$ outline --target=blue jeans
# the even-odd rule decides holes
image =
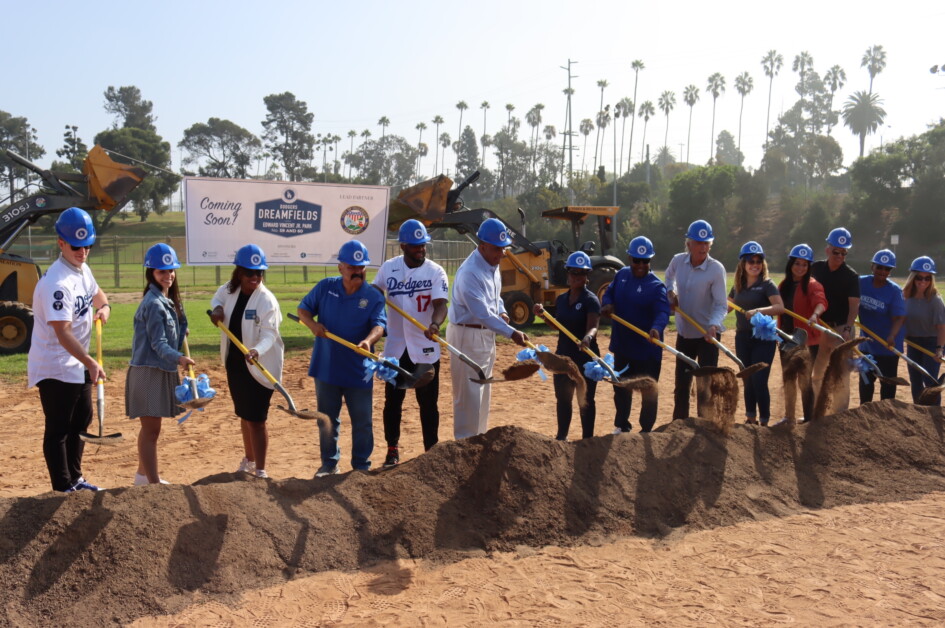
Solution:
[[[352,445],[351,466],[357,470],[368,470],[371,465],[370,457],[373,451],[373,433],[372,414],[373,388],[340,387],[325,383],[315,379],[318,410],[329,416],[331,423],[331,438],[325,439],[320,435],[320,449],[322,465],[329,468],[337,466],[340,459],[339,437],[340,429],[340,413],[343,400],[350,416],[352,431]]]
[[[770,417],[770,394],[768,384],[770,373],[770,368],[764,368],[744,380],[744,398],[747,418],[759,418],[761,425],[767,425]],[[753,337],[751,331],[738,331],[735,338],[736,355],[746,367],[763,362],[771,365],[778,345],[776,341],[761,340]]]
[[[906,355],[914,361],[924,367],[931,375],[938,377],[940,366],[939,361],[910,346],[906,347]],[[911,387],[913,402],[918,403],[919,396],[924,389],[933,385],[928,378],[910,365],[908,371]],[[937,336],[929,337],[909,337],[907,338],[934,353],[937,342]],[[942,404],[940,393],[931,399],[929,405],[937,406]]]

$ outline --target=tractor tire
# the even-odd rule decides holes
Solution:
[[[599,266],[591,270],[588,277],[588,289],[597,296],[599,300],[602,300],[604,293],[609,285],[613,280],[616,274],[616,269],[611,266]]]
[[[526,293],[519,291],[513,291],[502,296],[504,304],[512,326],[518,329],[522,329],[530,325],[534,322],[534,302]]]
[[[31,344],[31,337],[33,325],[33,314],[30,308],[20,303],[7,301],[2,301],[0,305],[0,355],[7,355],[28,352]]]

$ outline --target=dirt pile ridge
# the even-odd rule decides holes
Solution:
[[[652,434],[612,435],[565,444],[517,427],[499,427],[472,439],[446,443],[392,470],[339,475],[315,480],[250,481],[229,473],[210,476],[190,486],[168,485],[0,500],[0,573],[4,582],[0,622],[14,625],[103,624],[128,622],[143,615],[176,613],[193,601],[196,592],[227,604],[242,592],[313,572],[360,567],[391,557],[424,557],[450,561],[477,551],[511,550],[519,546],[575,545],[631,535],[658,536],[792,514],[806,509],[909,499],[945,489],[945,419],[941,409],[888,401],[866,405],[793,430],[737,425],[728,439],[717,435],[694,420],[677,421]]]

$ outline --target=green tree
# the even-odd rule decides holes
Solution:
[[[386,116],[382,116],[377,123],[382,129],[382,141],[386,135],[386,129],[390,124],[390,119]]]
[[[451,136],[445,131],[438,136],[438,141],[439,145],[442,149],[442,162],[444,168],[445,164],[446,157],[445,152],[451,145]]]
[[[875,77],[885,69],[887,63],[886,58],[886,53],[881,45],[875,45],[868,48],[864,53],[861,59],[861,66],[866,68],[870,77],[869,88],[868,94],[872,96],[873,90],[873,82]]]
[[[870,94],[862,91],[858,91],[851,95],[843,107],[842,116],[845,124],[853,134],[858,136],[860,140],[860,147],[859,156],[863,157],[864,153],[866,136],[875,132],[883,123],[886,113],[882,106],[882,101],[877,94]]]
[[[801,149],[801,156],[807,168],[806,174],[808,179],[817,178],[824,182],[832,175],[839,171],[842,167],[843,154],[841,148],[835,139],[829,136],[822,135],[806,136]]]
[[[586,151],[586,144],[588,136],[594,129],[594,122],[590,118],[586,118],[581,121],[579,128],[580,132],[584,137],[584,143],[582,151],[582,172],[586,173],[585,162],[587,152]]]
[[[460,137],[461,139],[463,129],[462,120],[464,111],[468,109],[468,105],[465,101],[461,100],[456,105],[457,110],[458,108],[459,113],[458,136],[458,142]],[[457,173],[458,171],[458,162],[457,164]],[[458,158],[458,150],[457,152],[457,160]]]
[[[664,147],[667,147],[669,122],[669,115],[675,106],[676,102],[675,93],[666,89],[658,98],[658,105],[660,109],[666,117],[666,127],[664,135]]]
[[[716,72],[708,77],[706,91],[712,95],[713,99],[713,106],[711,132],[713,143],[715,138],[714,129],[716,113],[716,105],[718,97],[725,91],[725,78],[720,73]]]
[[[183,139],[177,144],[188,154],[183,160],[184,165],[198,164],[198,175],[206,177],[236,178],[243,179],[250,178],[250,166],[260,153],[262,145],[260,140],[250,132],[229,120],[212,117],[205,123],[196,123],[184,131]]]
[[[736,77],[735,82],[736,91],[738,92],[741,98],[739,117],[738,138],[738,142],[737,147],[740,152],[742,125],[742,121],[744,102],[745,97],[753,90],[753,79],[746,71]]]
[[[644,62],[638,59],[631,62],[631,67],[634,73],[634,91],[632,101],[633,104],[638,103],[637,96],[637,92],[639,72],[645,68]],[[632,145],[635,127],[635,111],[631,110],[631,130],[628,151],[628,172],[632,169],[633,165],[632,158]]]
[[[545,106],[540,103],[536,103],[526,114],[525,118],[527,124],[531,127],[530,140],[532,155],[532,170],[534,171],[537,155],[536,146],[538,142],[539,127],[542,121],[542,112]]]
[[[348,165],[348,172],[347,177],[350,181],[352,175],[351,170],[351,164],[347,161],[347,157],[354,153],[354,140],[358,135],[357,131],[352,129],[348,131],[347,135],[350,141],[349,151],[347,153],[344,157],[345,160]]]
[[[481,140],[482,146],[482,155],[483,161],[481,166],[486,167],[486,151],[488,134],[487,127],[487,113],[490,108],[490,103],[487,101],[481,101],[480,107],[483,112],[483,128]]]
[[[279,94],[271,94],[263,99],[268,113],[262,123],[264,131],[262,138],[266,149],[282,164],[288,181],[301,181],[300,170],[314,158],[315,139],[311,132],[314,114],[309,112],[306,102],[297,99],[290,91]]]
[[[740,150],[736,145],[732,134],[726,130],[722,130],[719,134],[716,143],[715,162],[722,165],[741,166],[744,160],[744,156]]]
[[[152,130],[133,127],[127,127],[118,129],[108,129],[98,134],[93,141],[106,149],[144,163],[151,169],[148,175],[128,196],[135,213],[143,223],[151,212],[161,215],[167,210],[166,200],[177,188],[180,177],[170,172],[171,164],[171,146]],[[105,229],[113,217],[111,213],[102,220],[101,229]]]
[[[64,141],[63,146],[55,152],[59,158],[65,158],[66,162],[53,162],[51,170],[57,171],[80,172],[85,158],[88,152],[88,147],[82,140],[77,133],[79,127],[75,125],[66,125],[63,137]]]
[[[655,115],[655,107],[651,101],[648,100],[643,102],[639,109],[639,117],[644,118],[644,126],[641,151],[641,162],[644,161],[644,152],[646,148],[646,131],[649,119]]]
[[[135,86],[123,86],[117,89],[110,85],[104,93],[106,111],[116,116],[115,129],[120,121],[123,128],[139,128],[156,132],[155,123],[156,119],[152,112],[153,106],[151,101],[143,100],[140,89]]]
[[[476,135],[471,126],[467,125],[457,142],[457,167],[456,174],[457,180],[470,174],[480,167],[480,155]]]
[[[806,82],[808,73],[813,69],[813,58],[808,51],[803,51],[796,55],[792,63],[792,71],[797,72],[799,76],[799,81],[795,89],[801,97],[802,109],[808,108],[805,100],[808,93],[808,86]],[[805,131],[803,126],[800,133]]]
[[[439,146],[438,139],[440,135],[439,128],[445,122],[441,115],[435,115],[431,122],[435,125],[435,131],[434,135],[437,140],[437,144],[435,147],[435,163],[433,176],[436,176],[439,170]]]
[[[829,113],[827,124],[827,135],[830,136],[832,127],[837,123],[838,119],[837,113],[833,109],[833,103],[836,92],[844,86],[847,79],[846,74],[842,67],[838,65],[833,65],[824,76],[824,82],[829,90],[829,98],[827,106]]]
[[[690,109],[687,137],[687,151],[686,160],[687,164],[690,163],[691,131],[691,127],[693,108],[699,99],[699,88],[691,84],[684,89],[684,102]]]
[[[17,180],[28,182],[30,174],[28,170],[17,165],[5,155],[5,150],[9,149],[31,161],[42,157],[45,153],[45,149],[39,144],[37,131],[30,125],[26,117],[17,117],[7,112],[0,110],[0,176],[7,181],[11,203],[16,200]]]
[[[783,64],[783,56],[773,49],[768,51],[761,61],[765,75],[769,78],[769,90],[766,121],[765,144],[765,150],[767,150],[769,129],[770,129],[770,112],[773,83],[774,77],[778,75]]]
[[[356,153],[352,158],[352,164],[359,170],[361,182],[373,185],[389,185],[395,187],[403,187],[409,185],[413,179],[415,166],[419,150],[401,136],[384,134],[379,140],[365,140],[358,148]]]
[[[626,119],[633,116],[634,110],[634,101],[627,97],[623,97],[617,104],[617,109],[615,109],[615,120],[616,122],[618,111],[622,119],[621,128],[619,168],[618,172],[623,173],[624,137]]]
[[[609,125],[611,121],[610,105],[608,103],[604,108],[597,116],[597,126],[599,135],[602,131],[603,132],[601,144],[600,159],[600,164],[598,168],[599,173],[599,177],[603,182],[605,179],[605,169],[603,155],[604,140],[606,135],[606,129]]]
[[[422,146],[426,146],[422,142],[422,133],[427,127],[425,123],[421,121],[415,127],[418,132],[418,157],[416,167],[417,178],[419,179],[420,166],[420,162],[422,157],[426,156],[427,152],[423,150]]]

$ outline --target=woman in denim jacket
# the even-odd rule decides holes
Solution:
[[[158,472],[157,442],[161,429],[161,417],[174,417],[181,412],[174,390],[181,383],[177,367],[193,364],[193,360],[181,352],[187,329],[187,320],[183,310],[175,271],[180,265],[175,251],[169,245],[158,243],[149,248],[145,256],[147,286],[134,318],[134,333],[130,366],[126,381],[126,413],[129,418],[139,418],[141,424],[138,436],[138,467],[134,481],[135,485],[163,483]]]

